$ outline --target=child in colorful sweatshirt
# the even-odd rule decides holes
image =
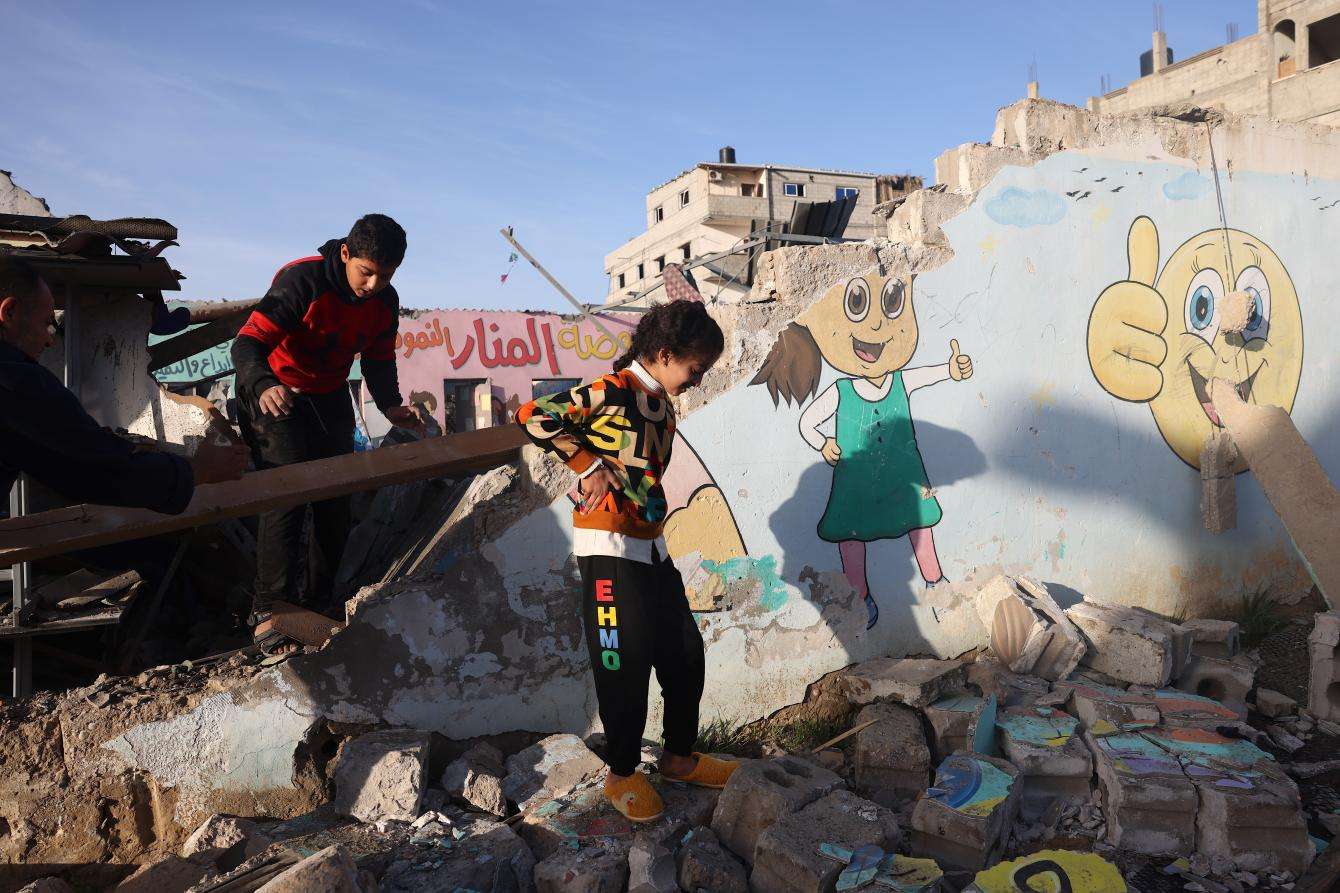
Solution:
[[[582,612],[601,718],[607,739],[605,795],[618,811],[634,822],[652,821],[663,813],[662,801],[646,775],[638,770],[651,670],[655,670],[664,700],[664,755],[657,767],[664,778],[720,789],[738,764],[694,753],[705,668],[703,642],[687,600],[681,576],[669,558],[661,532],[668,508],[661,482],[669,462],[675,426],[672,398],[697,385],[723,351],[723,333],[701,302],[677,299],[645,313],[638,324],[628,351],[614,363],[614,372],[572,390],[538,399],[520,408],[516,419],[533,442],[560,457],[578,476],[582,500],[573,513],[574,547],[583,583]]]

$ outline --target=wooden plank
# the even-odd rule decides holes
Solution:
[[[196,328],[188,330],[169,339],[149,346],[149,372],[161,369],[234,338],[253,308],[245,307],[221,316]]]
[[[316,647],[323,645],[344,626],[343,622],[309,610],[282,600],[275,600],[272,608],[274,629],[305,646]]]
[[[527,438],[518,426],[510,424],[352,454],[255,472],[238,481],[199,486],[188,508],[179,515],[166,515],[143,509],[87,505],[0,521],[0,564],[13,564],[85,549],[188,529],[279,508],[308,503],[405,482],[477,472],[513,462]]]
[[[1232,436],[1235,444],[1276,512],[1329,608],[1334,610],[1340,597],[1340,495],[1286,411],[1280,407],[1249,404],[1243,401],[1235,386],[1217,378],[1211,385],[1211,395],[1214,407]]]

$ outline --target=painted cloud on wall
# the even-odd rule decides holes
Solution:
[[[1066,205],[1062,197],[1048,190],[1028,191],[1009,186],[984,204],[988,216],[997,223],[1024,228],[1035,226],[1055,224],[1065,217]]]
[[[1178,177],[1164,184],[1162,190],[1165,197],[1173,201],[1198,199],[1208,194],[1214,188],[1211,180],[1193,171],[1187,171]]]

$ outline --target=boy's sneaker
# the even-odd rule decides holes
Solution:
[[[607,774],[604,786],[604,795],[614,808],[630,821],[636,823],[650,822],[660,818],[664,811],[663,801],[645,773],[639,770],[627,778],[622,778],[611,773]]]

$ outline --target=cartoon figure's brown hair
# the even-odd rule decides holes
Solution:
[[[822,369],[822,353],[807,327],[794,322],[781,332],[759,371],[749,385],[765,384],[776,406],[780,399],[800,405],[817,392]]]

